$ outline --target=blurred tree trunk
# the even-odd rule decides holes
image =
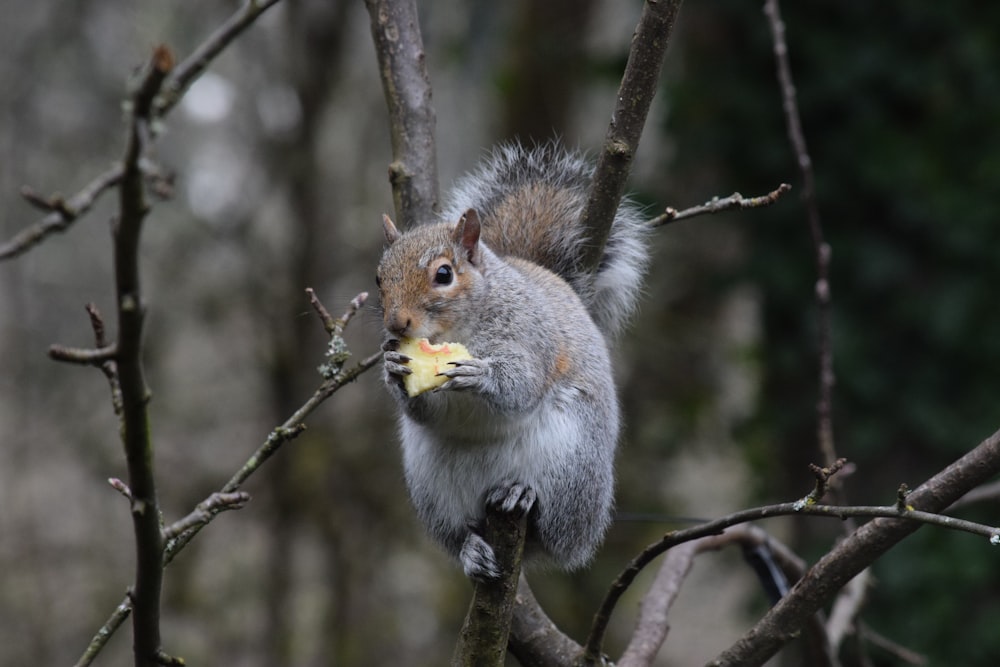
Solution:
[[[586,73],[586,53],[588,28],[595,3],[591,0],[554,0],[550,2],[536,2],[532,0],[521,0],[517,3],[510,41],[507,83],[510,87],[504,97],[502,138],[518,138],[526,142],[547,140],[570,126],[570,109]]]
[[[300,405],[316,384],[315,360],[324,345],[321,331],[313,317],[302,316],[308,310],[304,289],[329,281],[336,246],[327,242],[329,235],[323,227],[335,219],[328,212],[339,207],[329,205],[334,188],[321,180],[324,174],[319,139],[328,99],[340,72],[347,2],[327,3],[312,0],[285,5],[285,71],[281,78],[292,86],[300,107],[299,123],[288,133],[266,142],[264,148],[269,173],[284,177],[278,189],[287,200],[292,216],[286,223],[292,227],[288,253],[271,259],[278,269],[270,276],[258,276],[268,284],[262,293],[270,295],[271,302],[262,304],[277,322],[270,333],[270,364],[268,368],[272,423],[280,423]],[[266,479],[269,499],[267,568],[264,576],[268,632],[262,636],[264,664],[292,664],[295,626],[291,597],[295,592],[294,559],[303,524],[316,514],[306,509],[324,490],[304,487],[295,471],[296,463],[289,452],[275,459]],[[333,626],[327,636],[334,642],[340,626]],[[334,590],[329,594],[336,598],[343,592]]]

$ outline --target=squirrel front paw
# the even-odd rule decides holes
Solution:
[[[449,362],[450,368],[440,373],[449,379],[434,391],[465,390],[474,389],[481,386],[482,382],[488,377],[489,367],[489,359],[471,358]]]
[[[478,532],[479,527],[473,523],[462,545],[459,556],[465,574],[472,579],[483,581],[495,580],[501,577],[502,571],[493,548]],[[508,514],[518,519],[530,512],[535,503],[536,497],[535,490],[517,482],[496,487],[487,493],[485,500],[487,512]]]
[[[414,371],[407,364],[411,361],[410,357],[398,351],[399,340],[391,339],[382,344],[384,367],[387,381],[402,388],[403,384],[403,378]]]

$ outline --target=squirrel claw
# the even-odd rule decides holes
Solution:
[[[407,365],[411,358],[404,354],[394,351],[386,350],[383,357],[385,368],[390,375],[403,376],[411,374],[414,371]]]
[[[439,387],[438,390],[446,391],[451,390],[463,390],[474,389],[480,382],[482,377],[488,373],[488,361],[483,359],[466,359],[447,362],[453,367],[437,374],[449,378],[447,382]]]
[[[473,580],[486,581],[498,579],[502,573],[492,546],[479,534],[479,522],[470,520],[467,524],[469,531],[462,545],[459,555],[465,574]],[[509,514],[517,518],[525,516],[535,504],[536,496],[535,490],[524,484],[514,482],[495,487],[486,493],[485,502],[488,512]]]
[[[534,505],[536,500],[536,493],[530,486],[515,482],[510,484],[496,487],[487,493],[486,500],[487,507],[495,511],[513,515],[518,517],[526,515]]]

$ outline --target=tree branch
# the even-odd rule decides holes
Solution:
[[[144,308],[140,286],[139,251],[142,223],[148,212],[143,177],[139,164],[149,132],[150,112],[152,101],[173,65],[173,56],[164,45],[155,49],[145,75],[132,97],[132,112],[123,160],[123,172],[119,188],[119,218],[114,226],[113,249],[118,319],[116,362],[122,398],[122,435],[128,470],[128,486],[132,494],[131,509],[136,547],[136,575],[130,597],[133,605],[133,649],[136,667],[156,667],[161,649],[159,621],[163,542],[153,466],[153,452],[147,408],[149,397],[142,364]]]
[[[805,206],[816,259],[817,273],[815,296],[818,309],[819,365],[819,395],[817,403],[817,434],[820,451],[828,466],[837,458],[834,440],[832,418],[832,396],[835,379],[833,367],[831,307],[832,295],[829,276],[832,250],[824,237],[816,196],[815,179],[812,162],[805,139],[797,103],[796,92],[788,56],[788,48],[785,39],[785,27],[781,17],[778,0],[766,0],[764,8],[772,34],[777,72],[789,139],[796,156],[803,183],[801,197]]]
[[[219,54],[246,29],[250,26],[267,10],[281,0],[248,0],[221,25],[184,60],[178,64],[164,83],[160,93],[154,102],[153,112],[156,117],[164,117],[178,103],[190,86],[208,67]]]
[[[52,233],[65,231],[80,217],[87,213],[101,194],[119,183],[122,177],[123,170],[121,164],[116,164],[98,176],[67,200],[57,197],[46,200],[49,211],[43,218],[33,225],[24,229],[6,242],[0,245],[0,261],[19,256],[39,243]],[[37,209],[39,197],[27,188],[22,188],[22,193]]]
[[[834,597],[839,590],[861,571],[910,534],[920,527],[920,522],[878,518],[862,526],[838,544],[812,567],[787,596],[780,601],[745,635],[710,664],[718,666],[753,666],[762,664],[781,649],[802,626],[804,620]],[[927,481],[906,498],[906,505],[923,508],[922,514],[942,511],[968,492],[1000,472],[1000,430],[957,461]],[[903,507],[904,518],[915,518]],[[990,543],[1000,544],[995,532]]]
[[[168,541],[193,528],[203,526],[210,522],[214,517],[222,511],[240,509],[250,500],[249,494],[242,492],[225,493],[217,492],[212,494],[205,500],[198,504],[194,510],[186,516],[163,529],[163,538]]]
[[[509,648],[522,667],[551,667],[555,665],[575,665],[582,653],[582,647],[562,632],[548,617],[534,596],[523,574],[520,578],[512,616]]]
[[[699,541],[691,541],[669,551],[660,567],[656,577],[642,600],[636,626],[628,645],[617,663],[618,667],[640,667],[651,664],[663,643],[669,630],[668,614],[693,563],[695,556],[704,548]]]
[[[27,187],[22,188],[21,194],[32,205],[48,212],[41,220],[20,232],[0,246],[0,261],[19,256],[39,243],[52,233],[65,231],[91,208],[101,194],[120,183],[126,169],[122,164],[116,164],[96,177],[68,200],[58,196],[46,198]],[[160,118],[165,116],[183,96],[193,81],[202,74],[214,58],[265,11],[280,0],[247,0],[241,8],[235,13],[185,60],[173,68],[161,85],[158,95],[149,100],[148,116]],[[169,177],[165,177],[158,169],[151,174],[158,184],[157,191],[162,194],[164,188],[169,186]],[[143,157],[138,164],[145,172],[150,170],[148,162]]]
[[[427,69],[415,0],[364,0],[370,16],[372,34],[389,115],[393,160],[389,166],[389,178],[392,188],[397,222],[405,227],[433,221],[439,210],[439,197],[435,141],[435,114],[431,101],[431,87]]]
[[[631,165],[658,82],[663,60],[682,0],[646,0],[632,40],[628,59],[603,147],[596,166],[587,203],[582,216],[583,238],[587,239],[582,264],[586,267],[596,268],[600,262],[613,220],[624,192]]]
[[[282,424],[274,429],[225,485],[203,502],[189,515],[164,530],[166,540],[162,555],[164,565],[169,564],[180,551],[207,525],[223,510],[236,508],[227,501],[243,499],[238,490],[253,474],[285,444],[305,430],[305,419],[321,404],[341,388],[353,381],[361,374],[378,363],[383,356],[380,352],[371,355],[347,370],[325,379],[313,395]],[[111,637],[130,615],[133,603],[130,595],[126,596],[94,635],[75,667],[89,667]],[[359,295],[351,303],[349,311],[364,304],[363,296]],[[124,484],[111,482],[114,487],[124,494],[129,489]],[[213,501],[213,497],[223,499]]]
[[[777,201],[781,196],[791,190],[791,185],[782,182],[779,187],[763,196],[745,198],[738,192],[724,198],[716,197],[702,205],[690,207],[679,211],[671,207],[667,208],[664,213],[648,221],[647,225],[651,228],[663,226],[678,221],[706,214],[713,214],[732,209],[745,209],[761,207],[770,205]]]
[[[968,532],[988,538],[991,544],[1000,542],[1000,527],[992,527],[938,514],[937,510],[946,508],[947,504],[922,510],[913,509],[915,496],[923,500],[924,494],[917,496],[918,491],[908,496],[905,504],[898,503],[888,506],[845,506],[816,504],[814,492],[796,501],[743,510],[718,519],[685,529],[671,532],[636,556],[613,583],[595,616],[585,647],[584,660],[593,663],[599,659],[604,635],[612,613],[620,597],[644,568],[657,557],[677,545],[706,536],[717,535],[730,526],[778,516],[797,515],[825,516],[839,519],[858,518],[890,519],[895,521],[873,521],[862,527],[870,529],[873,524],[898,530],[898,525],[907,528],[907,535],[923,523]],[[992,448],[1000,450],[1000,431],[992,439],[980,445],[975,451]],[[1000,472],[1000,460],[991,461],[988,454],[980,454],[982,462],[963,465],[990,465]],[[955,498],[978,484],[969,482]],[[945,474],[947,469],[921,487],[923,489]],[[951,466],[948,470],[960,465],[962,461]],[[844,583],[857,574],[853,572]],[[952,482],[953,486],[964,482]],[[804,618],[813,612],[804,613]]]
[[[502,666],[507,650],[513,609],[520,575],[528,512],[506,512],[487,502],[483,537],[493,549],[502,575],[499,579],[486,581],[475,581],[473,595],[455,650],[451,663],[453,667],[473,667]]]

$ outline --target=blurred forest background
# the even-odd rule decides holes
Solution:
[[[229,477],[269,432],[313,393],[326,340],[302,290],[311,285],[335,315],[372,282],[381,244],[380,213],[390,210],[388,126],[365,7],[358,1],[287,0],[268,13],[212,66],[163,125],[157,158],[177,175],[173,198],[155,205],[145,228],[141,257],[148,305],[147,364],[160,499],[168,522],[182,516]],[[1000,234],[996,198],[1000,159],[1000,4],[813,1],[783,6],[805,131],[817,172],[819,205],[832,251],[837,452],[857,464],[844,489],[852,502],[890,504],[900,481],[914,486],[1000,426]],[[681,222],[660,230],[642,313],[615,353],[628,426],[619,455],[619,508],[623,514],[591,571],[573,574],[540,572],[531,577],[542,605],[566,631],[580,639],[609,581],[640,548],[685,517],[715,517],[758,502],[797,499],[812,486],[806,463],[821,460],[815,446],[816,354],[813,251],[796,189],[772,207]],[[449,656],[471,587],[423,535],[405,496],[389,405],[375,368],[319,409],[305,434],[287,446],[246,485],[254,501],[210,525],[166,571],[164,599],[164,646],[193,665],[438,665]],[[91,345],[85,302],[114,313],[108,225],[115,199],[110,195],[71,228],[0,269],[0,665],[70,665],[121,598],[133,574],[133,541],[127,505],[104,480],[126,475],[115,417],[100,373],[47,360],[48,344]],[[5,240],[40,217],[17,194],[21,185],[68,196],[122,155],[122,107],[129,76],[161,41],[183,58],[235,8],[236,2],[0,1],[0,231]],[[508,3],[446,0],[423,5],[423,33],[434,92],[442,189],[500,139],[550,139],[595,151],[601,143],[641,2],[598,0]],[[651,209],[688,206],[738,190],[749,197],[800,180],[785,133],[769,33],[758,0],[684,4],[630,186]],[[878,563],[863,623],[938,664],[995,665],[1000,654],[1000,570],[997,553],[978,538],[925,527]],[[737,553],[702,557],[674,613],[663,665],[701,664],[738,637],[767,604]],[[838,523],[815,519],[764,523],[810,559],[824,552],[843,530]],[[358,359],[376,350],[380,324],[371,310],[353,322],[346,337]],[[128,627],[119,631],[97,664],[127,664],[131,641]],[[996,525],[995,499],[963,514]],[[890,654],[869,646],[870,665],[902,664]],[[619,607],[618,630],[627,629],[635,597]]]

